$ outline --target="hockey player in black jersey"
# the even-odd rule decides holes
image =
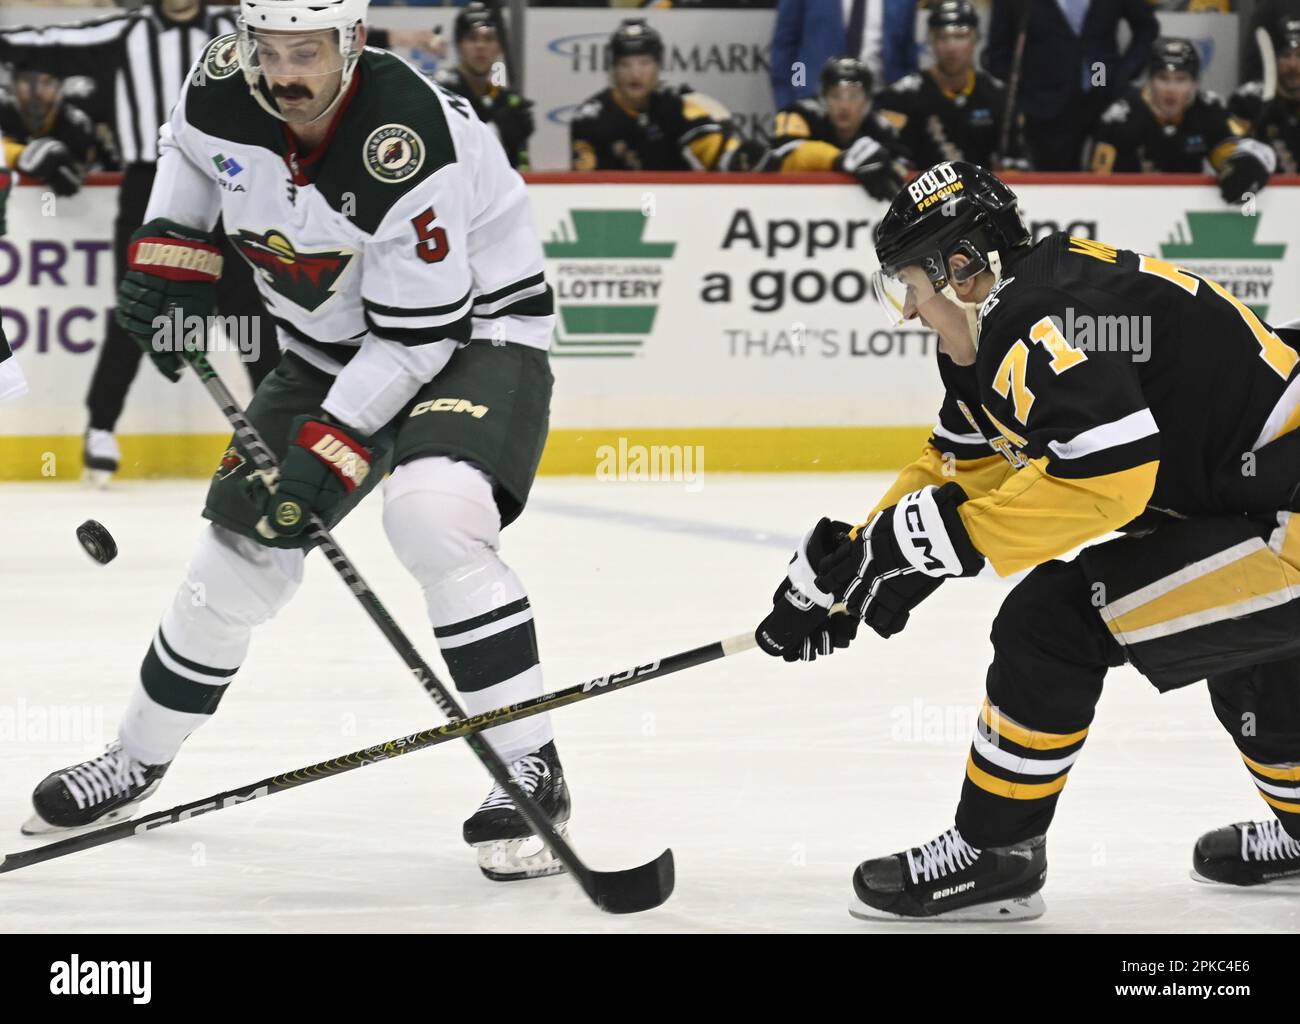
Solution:
[[[7,164],[21,173],[37,179],[58,196],[71,196],[80,190],[85,170],[96,162],[98,145],[93,124],[84,112],[62,99],[62,66],[55,56],[37,51],[28,51],[11,63],[12,87],[0,92],[0,125]]]
[[[1008,153],[999,153],[1008,94],[1004,83],[973,66],[979,37],[979,18],[970,0],[945,0],[933,8],[928,18],[929,41],[935,60],[929,70],[904,76],[876,97],[875,110],[894,127],[918,166],[924,167],[947,160],[962,160],[992,167],[1028,169],[1024,143],[1017,123],[1010,132]]]
[[[672,86],[660,81],[664,50],[663,37],[642,19],[624,20],[610,38],[608,50],[611,85],[581,104],[570,123],[572,169],[580,171],[609,170],[684,171],[752,170],[763,152],[762,146],[744,137],[726,109],[716,101],[685,86]]]
[[[930,441],[859,527],[823,518],[806,536],[755,636],[765,653],[806,661],[852,643],[860,620],[884,638],[900,632],[917,606],[949,577],[972,577],[988,562],[1001,575],[1032,569],[1008,594],[992,626],[993,660],[953,827],[915,848],[861,863],[853,877],[857,917],[1013,920],[1041,915],[1048,829],[1062,789],[1086,740],[1107,670],[1129,662],[1162,692],[1208,679],[1211,702],[1277,821],[1233,826],[1203,835],[1193,852],[1196,877],[1240,885],[1300,875],[1300,490],[1300,329],[1273,328],[1218,283],[1161,259],[1056,232],[1033,245],[1010,188],[981,167],[947,162],[928,169],[899,194],[880,225],[877,294],[903,319],[917,318],[939,334],[939,372],[946,391]],[[1090,545],[1069,562],[1059,557],[1118,529],[1129,536]]]
[[[819,96],[800,100],[776,114],[773,145],[763,161],[763,170],[786,172],[813,171],[837,171],[853,175],[874,199],[889,201],[913,167],[910,156],[891,124],[873,108],[871,71],[860,60],[844,57],[830,59],[821,70]]]
[[[1201,173],[1207,164],[1217,176],[1224,201],[1235,204],[1262,189],[1276,166],[1275,154],[1267,145],[1246,137],[1246,126],[1232,118],[1217,94],[1197,88],[1201,62],[1194,46],[1186,39],[1160,39],[1153,48],[1146,85],[1132,88],[1104,112],[1092,139],[1086,167],[1094,173],[1131,172]]]
[[[1300,174],[1300,18],[1285,18],[1273,35],[1277,70],[1276,93],[1270,98],[1265,98],[1263,82],[1257,81],[1244,83],[1233,93],[1228,106],[1230,114],[1245,125],[1250,136],[1270,146],[1276,155],[1278,173]]]
[[[460,10],[454,24],[454,39],[458,60],[456,66],[440,69],[435,77],[438,83],[466,98],[481,119],[495,128],[512,166],[522,171],[529,168],[528,141],[534,130],[533,102],[502,84],[504,67],[499,12],[476,0]]]

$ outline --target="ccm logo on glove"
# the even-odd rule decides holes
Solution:
[[[893,518],[895,539],[901,552],[910,565],[923,574],[938,577],[964,574],[963,566],[948,531],[948,527],[935,500],[936,488],[930,487],[905,495],[900,499]]]

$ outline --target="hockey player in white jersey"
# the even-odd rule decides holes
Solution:
[[[367,0],[241,0],[239,33],[213,40],[192,73],[163,132],[157,180],[119,292],[118,317],[168,377],[180,379],[184,358],[161,324],[211,314],[220,258],[209,234],[220,214],[234,247],[252,265],[285,356],[255,394],[247,414],[280,460],[278,479],[262,479],[233,441],[213,478],[203,513],[206,523],[185,579],[154,635],[117,737],[103,756],[48,776],[36,789],[29,833],[108,822],[130,814],[153,792],[187,736],[210,718],[248,651],[251,631],[286,605],[302,579],[307,523],[314,512],[333,526],[391,471],[384,485],[383,526],[397,556],[422,587],[435,636],[469,715],[542,693],[532,609],[521,581],[498,555],[499,534],[524,508],[546,435],[552,378],[547,360],[555,313],[523,181],[510,167],[497,140],[462,99],[437,87],[396,56],[365,48]],[[484,734],[521,784],[561,826],[569,818],[569,800],[548,716],[537,716]],[[496,786],[463,828],[486,876],[501,880],[562,871],[549,853],[519,855],[531,831],[503,790]],[[359,619],[357,644],[369,638]]]

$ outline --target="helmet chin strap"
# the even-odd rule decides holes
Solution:
[[[940,293],[961,308],[965,315],[972,342],[978,351],[982,309],[987,298],[974,302],[966,302],[960,298],[949,281]],[[1002,261],[998,251],[992,250],[986,254],[987,264],[986,269],[994,275],[994,288],[1002,278]]]

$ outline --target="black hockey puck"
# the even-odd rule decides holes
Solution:
[[[94,520],[88,520],[77,528],[76,532],[78,540],[89,555],[101,564],[107,564],[115,558],[118,552],[117,546],[111,534],[102,524]]]

